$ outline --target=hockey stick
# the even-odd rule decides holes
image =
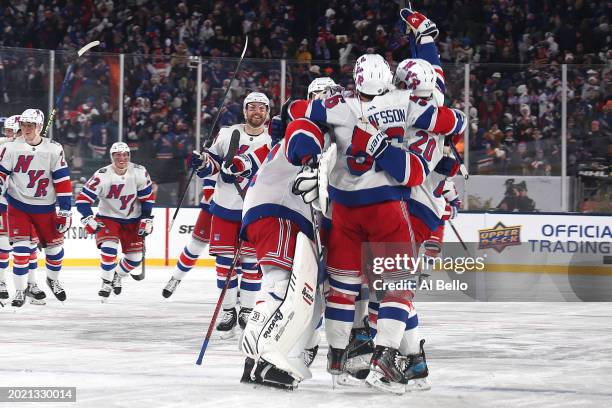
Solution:
[[[214,328],[222,303],[231,280],[232,274],[236,266],[238,259],[240,255],[243,242],[242,240],[239,240],[236,252],[232,261],[221,292],[217,301],[216,306],[207,331],[205,338],[201,347],[199,355],[196,364],[201,366],[203,359],[206,350]]]
[[[230,139],[230,143],[223,162],[221,165],[223,167],[228,167],[232,165],[233,158],[235,157],[238,152],[240,140],[240,130],[235,129],[232,134]],[[233,184],[241,198],[244,200],[247,186],[243,189],[237,179],[237,176],[234,176]]]
[[[146,261],[146,247],[145,243],[146,241],[146,237],[143,237],[142,257],[141,274],[143,279],[145,278],[146,266],[145,267]]]
[[[101,43],[98,41],[92,41],[81,48],[77,52],[77,56],[75,59],[68,67],[65,75],[59,92],[55,100],[54,106],[50,113],[46,124],[41,136],[45,137],[48,133],[49,128],[52,126],[56,113],[60,109],[64,94],[67,88],[71,78],[72,72],[76,63],[76,60],[83,55],[92,48],[99,45]]]
[[[213,138],[212,136],[216,125],[220,116],[220,114],[225,104],[225,101],[242,63],[248,46],[248,36],[246,36],[245,43],[242,53],[232,77],[225,91],[219,107],[217,111],[211,127],[202,147],[202,151],[208,148],[212,145]],[[193,168],[181,195],[179,202],[176,208],[168,228],[168,233],[172,228],[179,211],[181,208],[190,184],[196,171]],[[201,78],[197,79],[201,81]]]
[[[466,252],[467,254],[471,256],[471,255],[467,247],[462,238],[450,219],[447,219],[448,222],[459,241]],[[417,186],[419,187],[428,199],[433,208],[435,205],[432,198],[431,198],[430,194],[427,193],[422,185]]]

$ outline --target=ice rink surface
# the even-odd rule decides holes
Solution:
[[[98,270],[66,268],[60,276],[69,297],[65,304],[49,298],[46,306],[26,305],[16,312],[9,306],[0,309],[0,386],[77,386],[77,403],[0,403],[2,407],[175,407],[292,407],[411,407],[595,407],[612,406],[612,303],[416,303],[430,369],[431,391],[396,396],[381,393],[363,386],[331,390],[331,378],[325,371],[327,346],[324,339],[313,367],[313,379],[303,382],[294,393],[240,385],[243,358],[237,349],[237,337],[231,340],[212,339],[201,368],[194,364],[217,298],[212,269],[195,269],[181,284],[172,298],[163,300],[161,291],[169,277],[170,269],[148,268],[146,280],[139,282],[128,279],[120,296],[112,296],[109,304],[101,304],[97,297],[100,281]],[[44,282],[43,274],[39,273],[39,283]]]

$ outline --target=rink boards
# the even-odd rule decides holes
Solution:
[[[612,275],[612,216],[596,216],[572,214],[552,214],[462,213],[452,222],[470,249],[470,255],[487,254],[487,272],[534,272],[553,274],[565,274]],[[147,264],[154,266],[174,265],[179,254],[190,237],[199,208],[185,208],[180,210],[172,229],[167,231],[175,208],[154,208],[154,232],[146,240]],[[78,221],[80,217],[75,210],[73,226],[66,234],[65,266],[97,266],[99,257],[93,236],[87,234]],[[448,225],[445,230],[445,242],[455,243],[459,240]],[[213,266],[213,259],[205,255],[197,262],[201,266]]]

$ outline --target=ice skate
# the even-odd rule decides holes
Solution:
[[[54,280],[47,277],[46,281],[48,286],[52,291],[54,295],[58,300],[62,302],[66,300],[66,294],[59,281],[60,280]]]
[[[235,307],[230,309],[224,309],[224,314],[222,315],[221,322],[217,325],[216,329],[219,333],[220,339],[226,339],[230,338],[234,335],[233,330],[237,325],[237,313]]]
[[[428,367],[426,362],[426,358],[423,346],[425,342],[424,338],[420,342],[420,353],[413,355],[406,356],[407,361],[405,369],[403,371],[404,378],[401,382],[405,385],[405,391],[425,391],[431,389],[431,387],[427,381],[428,373]]]
[[[162,296],[165,298],[169,298],[174,292],[180,283],[182,281],[172,277],[168,282],[162,292]]]
[[[9,298],[9,294],[6,285],[6,283],[2,281],[0,281],[0,299],[7,299]]]
[[[260,360],[255,366],[255,361],[251,358],[247,357],[245,361],[245,366],[241,380],[241,383],[261,385],[291,391],[296,389],[299,381],[288,373],[279,369],[272,364],[264,360]]]
[[[102,303],[106,303],[107,302],[111,292],[113,289],[112,282],[108,280],[104,279],[102,281],[102,286],[99,291],[98,294],[100,296]]]
[[[45,292],[38,287],[36,283],[28,283],[27,287],[25,292],[26,296],[31,298],[30,303],[37,305],[43,305],[47,304],[45,300],[46,296]]]
[[[117,295],[121,294],[122,290],[122,279],[120,275],[116,272],[115,271],[113,279],[111,284],[113,291],[114,294]]]
[[[143,280],[145,278],[145,274],[143,270],[141,269],[140,273],[133,273],[136,271],[132,271],[131,270],[130,275],[134,280],[139,281]]]
[[[315,358],[318,352],[318,345],[317,345],[312,348],[308,349],[304,349],[302,353],[304,364],[308,367],[310,367],[314,361]]]
[[[336,348],[330,346],[328,351],[327,358],[327,370],[332,376],[332,386],[334,389],[338,382],[338,377],[344,372],[344,368],[346,360],[346,355],[344,349]]]
[[[26,297],[25,292],[24,290],[17,290],[13,299],[11,303],[12,307],[22,307],[25,302]]]
[[[245,328],[252,310],[252,308],[241,307],[238,316],[238,323],[241,329],[244,330],[244,327]]]
[[[366,379],[366,383],[371,386],[383,391],[402,395],[405,391],[405,386],[402,382],[404,379],[404,374],[402,370],[402,357],[397,349],[381,346],[376,346],[372,358],[370,365],[370,371]]]

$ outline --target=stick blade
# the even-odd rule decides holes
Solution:
[[[98,46],[100,43],[100,41],[96,41],[93,41],[87,44],[80,49],[79,49],[77,53],[80,58],[81,56],[92,48]]]

